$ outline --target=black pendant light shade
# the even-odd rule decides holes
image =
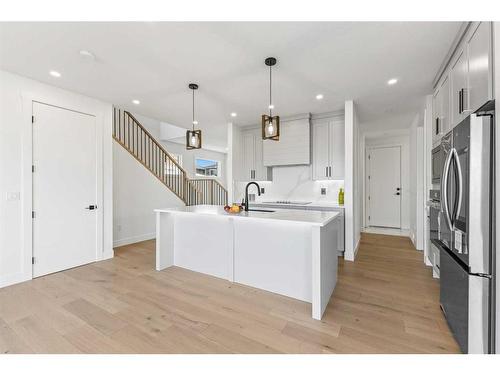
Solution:
[[[262,140],[271,140],[278,141],[280,134],[280,120],[279,116],[272,116],[272,110],[274,107],[272,103],[272,66],[276,65],[277,60],[273,57],[269,57],[265,59],[266,66],[269,66],[269,84],[270,82],[269,91],[269,115],[265,114],[262,115]]]
[[[198,89],[198,85],[191,82],[188,86],[192,91],[192,130],[186,130],[186,149],[190,150],[195,149],[200,149],[202,146],[202,134],[200,129],[195,130],[195,126],[199,123],[195,120],[194,93]]]

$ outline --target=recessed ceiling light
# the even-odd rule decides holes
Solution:
[[[231,115],[231,117],[236,117],[237,115],[237,113],[233,112],[229,115]]]
[[[132,103],[136,105],[139,105],[140,103],[140,101],[136,99],[132,100]]]
[[[320,94],[316,95],[316,97],[317,100],[322,100],[324,96],[322,95],[324,94]]]
[[[398,81],[398,79],[394,78],[390,79],[387,81],[388,86],[389,85],[393,85],[397,83]]]
[[[61,77],[61,74],[59,72],[55,71],[50,71],[49,74],[54,77],[58,77],[57,78]]]
[[[95,55],[91,52],[87,50],[80,50],[79,53],[81,57],[87,60],[95,60]]]

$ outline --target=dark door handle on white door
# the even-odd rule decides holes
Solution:
[[[90,210],[95,210],[97,209],[97,205],[90,205],[87,207],[84,208]]]

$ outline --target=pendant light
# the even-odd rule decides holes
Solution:
[[[195,120],[195,115],[194,96],[195,90],[199,89],[198,88],[198,84],[191,83],[187,86],[192,90],[192,130],[186,130],[186,150],[199,149],[202,147],[202,137],[201,130],[195,130],[195,125],[198,125],[198,121]]]
[[[275,107],[272,103],[272,68],[277,62],[276,58],[272,57],[267,57],[265,61],[266,66],[269,66],[269,115],[263,114],[262,117],[262,140],[271,140],[278,141],[280,133],[280,121],[279,116],[272,116],[272,109]]]

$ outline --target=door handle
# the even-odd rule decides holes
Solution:
[[[325,169],[325,177],[328,177],[328,166],[326,166]]]
[[[462,100],[463,92],[462,90],[464,89],[460,89],[459,92],[458,98],[459,104],[458,102],[459,106],[459,114],[463,113],[462,112]]]
[[[329,177],[332,177],[332,173],[331,170],[332,172],[332,168],[330,165],[329,167]]]
[[[454,215],[454,222],[458,219],[461,208],[462,202],[462,186],[463,180],[460,161],[459,159],[457,150],[454,147],[452,150],[454,156],[455,162],[457,167],[456,168],[458,176],[458,183],[459,187],[458,192],[458,201],[457,205],[456,212]]]
[[[443,212],[448,225],[451,231],[453,229],[452,225],[452,221],[449,213],[448,198],[447,190],[449,169],[450,167],[453,154],[451,149],[446,159],[445,164],[443,169],[443,173],[441,181],[441,193],[442,197],[441,202],[441,209]]]
[[[90,210],[95,210],[97,209],[97,205],[90,205],[87,207],[85,207],[85,209]]]

